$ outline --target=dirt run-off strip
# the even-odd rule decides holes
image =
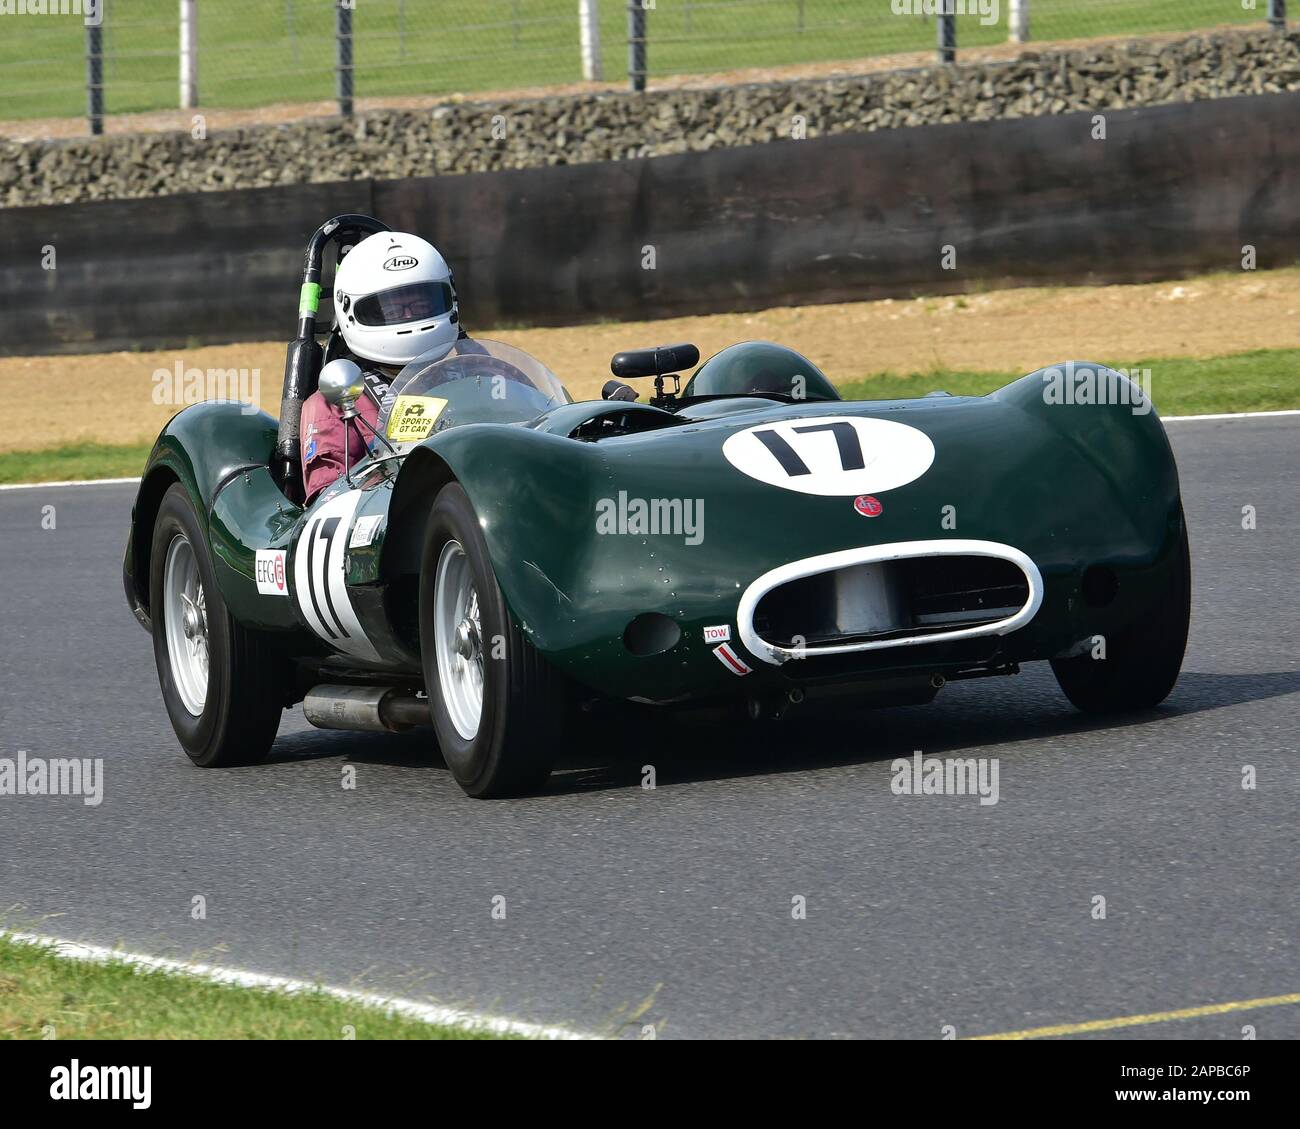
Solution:
[[[1104,361],[1123,367],[1151,357],[1209,357],[1260,349],[1300,348],[1300,269],[1216,275],[1178,282],[1124,286],[1005,290],[954,297],[780,308],[755,312],[632,323],[609,323],[563,328],[495,329],[473,325],[471,295],[465,295],[471,333],[515,343],[553,368],[577,399],[598,398],[612,354],[622,349],[683,341],[696,342],[705,357],[736,341],[765,338],[806,353],[837,384],[881,372],[910,373],[946,370],[1027,372],[1069,359]],[[183,403],[155,402],[156,370],[259,370],[256,400],[274,414],[278,409],[286,341],[273,341],[154,352],[0,358],[0,394],[7,402],[39,405],[24,425],[0,432],[0,452],[91,442],[119,445],[150,442]],[[295,291],[286,286],[286,335],[292,331]]]

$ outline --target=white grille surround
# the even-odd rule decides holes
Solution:
[[[962,539],[943,539],[891,543],[838,551],[784,564],[759,576],[743,591],[737,611],[738,634],[746,649],[761,662],[779,666],[792,659],[845,654],[959,640],[983,636],[1008,634],[1027,624],[1042,606],[1043,584],[1039,569],[1025,553],[1009,545],[990,541]],[[788,647],[765,640],[756,631],[753,620],[760,601],[775,588],[795,580],[860,565],[934,556],[975,556],[1001,559],[1016,565],[1025,576],[1029,598],[1015,614],[996,621],[970,627],[885,639]]]

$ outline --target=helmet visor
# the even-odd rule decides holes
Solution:
[[[453,297],[451,286],[444,282],[417,282],[400,286],[358,299],[353,305],[353,315],[362,326],[389,326],[446,315],[452,309]]]

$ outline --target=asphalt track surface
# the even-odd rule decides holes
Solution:
[[[315,732],[296,710],[286,716],[271,764],[230,771],[199,771],[179,752],[161,703],[149,641],[125,607],[118,573],[134,486],[53,487],[0,493],[0,755],[103,757],[106,795],[97,809],[74,797],[0,796],[0,912],[12,927],[476,1008],[537,1022],[633,1036],[651,1022],[660,1036],[842,1036],[938,1038],[948,1024],[962,1037],[1300,992],[1297,921],[1300,706],[1300,419],[1172,423],[1193,549],[1194,619],[1183,676],[1165,707],[1143,716],[1098,722],[1073,711],[1043,664],[1015,677],[949,685],[932,705],[865,712],[848,722],[795,717],[775,727],[620,729],[590,739],[536,799],[482,803],[462,796],[423,730],[405,738]],[[1000,802],[982,807],[974,797],[892,795],[890,761],[919,749],[928,755],[999,757]],[[1263,1038],[1300,1037],[1298,1004],[1126,1028],[1100,1037],[1240,1039],[1247,1023]],[[658,789],[639,787],[644,763],[656,765]],[[207,898],[207,920],[191,919],[194,896]],[[1256,507],[1258,528],[1242,530],[1244,505]],[[1242,789],[1243,765],[1255,766],[1258,788]],[[794,896],[806,897],[807,920],[792,919]],[[1091,918],[1095,895],[1107,900],[1106,920]],[[55,506],[56,529],[41,529],[45,505]],[[342,788],[344,766],[356,766],[356,789]],[[495,896],[505,897],[505,921],[491,916]]]

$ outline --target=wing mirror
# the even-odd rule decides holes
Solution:
[[[341,357],[330,362],[323,367],[319,376],[318,387],[324,399],[332,405],[341,409],[345,415],[354,409],[356,402],[364,391],[364,383],[361,369],[355,362]]]

